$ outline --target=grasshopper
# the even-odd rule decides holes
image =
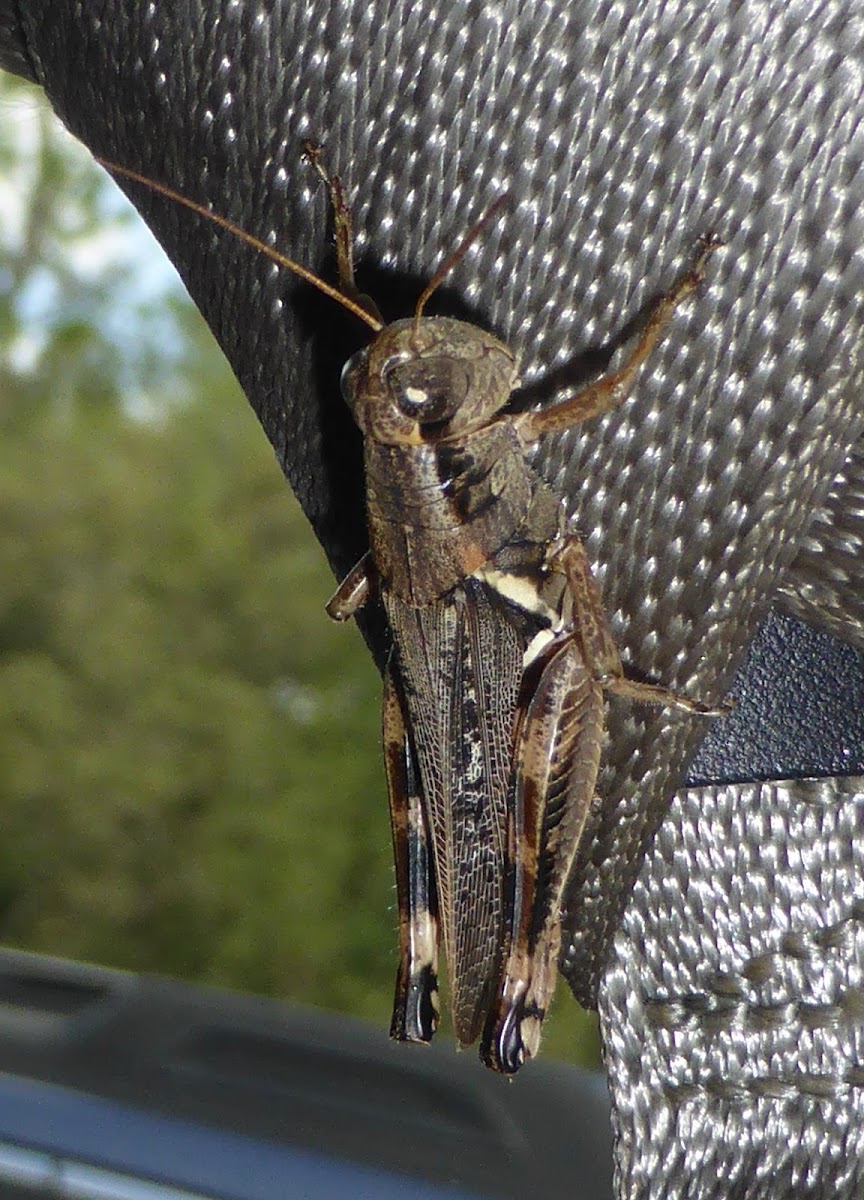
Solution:
[[[324,168],[319,147],[307,142],[303,154],[329,189],[336,240],[338,287],[330,284],[237,226],[161,183],[99,158],[108,170],[149,187],[225,228],[341,304],[370,327],[375,337],[342,370],[342,393],[363,435],[370,547],[326,605],[330,618],[346,622],[376,593],[382,599],[392,637],[383,685],[383,736],[398,896],[399,956],[391,1036],[399,1041],[430,1042],[439,1021],[438,948],[443,940],[456,1038],[463,1047],[479,1041],[484,1064],[510,1075],[538,1051],[543,1020],[554,991],[560,947],[562,899],[595,793],[604,733],[604,692],[699,715],[723,712],[661,686],[626,679],[583,546],[568,529],[562,504],[526,460],[527,449],[543,435],[571,428],[621,405],[637,370],[655,346],[674,311],[695,290],[720,239],[702,237],[693,264],[655,304],[624,364],[562,401],[538,411],[508,412],[518,375],[518,358],[506,344],[471,323],[422,315],[430,297],[507,199],[502,195],[437,270],[408,318],[387,325],[354,280],[351,215],[340,180]]]

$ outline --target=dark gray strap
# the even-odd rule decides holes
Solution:
[[[25,29],[21,3],[17,0],[0,0],[0,69],[19,75],[33,82],[39,82],[38,72],[28,50],[28,41]]]
[[[0,23],[0,34],[21,48],[62,118],[93,150],[171,184],[316,267],[328,245],[325,199],[298,159],[300,137],[319,137],[355,196],[364,285],[390,315],[402,314],[440,259],[505,185],[511,189],[511,211],[463,262],[436,303],[480,321],[512,342],[523,356],[527,401],[547,403],[564,395],[615,348],[653,296],[675,279],[702,233],[714,228],[727,239],[702,293],[681,312],[623,409],[591,427],[543,442],[535,461],[560,493],[588,546],[624,658],[633,672],[713,698],[722,694],[789,566],[803,553],[814,512],[845,511],[844,464],[860,438],[864,241],[862,237],[864,10],[850,0],[751,0],[735,4],[674,0],[553,0],[548,4],[359,0],[206,1],[204,9],[173,4],[85,6],[76,0],[35,0],[22,7],[26,28]],[[338,397],[339,360],[362,341],[362,331],[236,243],[139,188],[133,193],[172,255],[236,371],[336,570],[347,569],[364,547],[359,440]],[[704,727],[613,701],[599,803],[570,901],[565,970],[577,994],[589,1001],[641,858]],[[713,863],[725,853],[720,827],[702,822],[691,882],[711,906]],[[733,825],[742,870],[761,849],[764,824],[747,807]],[[669,1161],[707,1146],[708,1126],[692,1130],[665,1123]],[[815,1115],[812,1139],[829,1170],[844,1150],[840,1131]],[[685,1025],[677,1034],[678,1053],[697,1065],[703,1049]],[[657,1170],[657,1144],[647,1139],[632,1151],[641,1172]],[[753,895],[746,887],[729,892],[735,920],[746,923]],[[818,538],[828,562],[849,554],[850,540]],[[608,1062],[614,1078],[623,1049],[607,1016]],[[739,1151],[737,1124],[709,1131]],[[774,1160],[768,1154],[759,1169],[770,1182]],[[666,827],[674,836],[683,818],[677,809]],[[773,919],[785,929],[782,892]],[[829,900],[812,891],[814,913]],[[806,1128],[806,1112],[784,1131]],[[791,869],[807,875],[805,855]]]

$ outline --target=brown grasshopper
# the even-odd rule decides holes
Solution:
[[[370,549],[341,584],[326,609],[337,622],[349,619],[377,592],[383,601],[393,640],[384,676],[383,735],[396,869],[400,947],[391,1035],[399,1041],[429,1042],[438,1024],[437,954],[442,938],[448,966],[453,1022],[460,1045],[481,1039],[480,1058],[494,1070],[511,1074],[538,1050],[542,1025],[556,982],[562,898],[595,792],[604,732],[604,692],[694,713],[721,712],[665,688],[625,678],[583,546],[567,528],[562,504],[526,460],[526,449],[543,435],[570,428],[622,404],[635,373],[658,341],[675,308],[695,289],[719,240],[703,237],[693,265],[655,305],[624,365],[543,411],[507,412],[519,364],[510,347],[477,327],[457,320],[422,315],[429,297],[488,223],[506,197],[501,197],[434,274],[410,318],[387,325],[354,282],[351,217],[340,181],[323,168],[318,147],[306,142],[304,154],[328,186],[334,216],[338,271],[337,288],[199,204],[126,168],[99,159],[110,171],[147,185],[237,235],[347,308],[369,326],[376,336],[343,368],[342,392],[363,434]]]

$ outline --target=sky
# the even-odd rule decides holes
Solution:
[[[154,320],[164,297],[183,295],[182,283],[160,247],[116,184],[51,112],[40,91],[0,72],[0,292],[12,288],[21,331],[9,354],[17,370],[35,369],[47,326],[74,313],[77,280],[82,305],[92,298],[92,289],[111,272],[120,278],[116,289],[112,289],[112,304],[98,313],[101,334],[118,347],[120,358],[134,363],[136,345],[141,342],[141,309],[149,309]],[[39,192],[46,148],[63,163],[63,174],[72,180],[62,207],[56,208],[57,197]],[[48,202],[63,237],[30,228],[28,219],[35,208],[40,212]],[[97,223],[89,229],[83,225],[93,201],[85,208],[80,201],[95,179],[102,180],[96,202]],[[164,321],[157,342],[169,353],[177,337],[174,319]],[[41,243],[27,258],[27,272],[17,271],[27,237]]]

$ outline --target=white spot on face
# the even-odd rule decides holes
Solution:
[[[409,386],[405,388],[405,397],[414,404],[422,404],[427,402],[429,397],[427,392],[418,388]]]

